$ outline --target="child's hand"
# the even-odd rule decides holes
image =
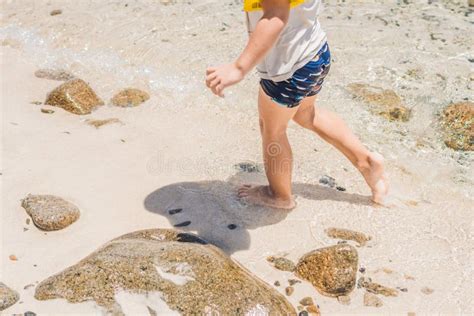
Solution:
[[[206,74],[206,83],[207,87],[211,89],[214,94],[219,96],[224,97],[223,91],[224,89],[241,81],[244,77],[244,73],[233,63],[215,67],[211,67],[207,69]]]

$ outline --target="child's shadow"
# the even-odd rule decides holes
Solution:
[[[265,175],[256,167],[247,168],[249,164],[244,163],[237,165],[241,170],[227,181],[208,181],[175,183],[161,188],[149,194],[144,201],[145,208],[149,211],[167,217],[171,224],[179,229],[196,233],[197,235],[219,247],[227,253],[231,254],[239,250],[248,249],[250,244],[250,238],[248,230],[263,226],[272,225],[285,219],[288,214],[288,211],[248,205],[238,199],[236,192],[238,186],[244,183],[266,183]],[[340,192],[336,190],[318,185],[299,183],[293,183],[294,194],[305,198],[315,200],[332,200],[358,204],[370,204],[368,197]]]

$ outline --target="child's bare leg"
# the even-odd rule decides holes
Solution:
[[[239,196],[243,197],[251,203],[255,204],[268,206],[276,208],[291,209],[295,207],[295,203],[291,189],[292,163],[292,151],[286,133],[288,123],[297,112],[297,108],[286,108],[275,104],[260,88],[259,97],[259,112],[265,170],[269,182],[269,186],[255,186],[245,185],[239,189]]]
[[[388,190],[388,184],[384,175],[384,169],[383,158],[378,154],[369,152],[356,136],[350,130],[341,118],[339,118],[336,114],[326,110],[314,107],[316,96],[304,99],[299,107],[298,111],[292,119],[300,125],[315,132],[325,140],[334,146],[346,156],[361,173],[372,191],[372,198],[374,202],[381,203]]]

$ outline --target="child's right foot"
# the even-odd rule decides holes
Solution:
[[[260,186],[244,185],[238,189],[238,196],[244,199],[248,202],[255,205],[265,206],[273,208],[290,210],[296,207],[296,203],[293,198],[287,200],[283,200],[275,198],[271,192],[269,186]]]
[[[372,201],[379,204],[384,204],[384,199],[388,193],[388,181],[386,178],[384,171],[384,159],[380,154],[376,153],[370,153],[368,158],[369,166],[364,168],[359,169],[364,178],[369,186],[372,192]]]

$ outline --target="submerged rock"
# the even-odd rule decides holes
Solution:
[[[282,257],[269,256],[267,259],[268,262],[272,263],[275,268],[282,271],[290,271],[290,272],[294,271],[296,266],[295,263],[290,260],[286,258]]]
[[[285,298],[271,287],[252,275],[232,260],[218,248],[207,243],[195,235],[167,229],[151,229],[131,233],[112,240],[77,264],[41,282],[36,289],[35,297],[40,300],[64,298],[71,302],[80,302],[92,300],[112,313],[121,313],[121,306],[116,300],[117,295],[124,292],[136,295],[158,295],[171,309],[185,315],[196,314],[243,314],[263,311],[271,315],[295,314],[295,310]]]
[[[364,295],[364,304],[365,306],[374,307],[379,307],[383,306],[383,301],[378,297],[374,294],[366,292]]]
[[[50,105],[60,107],[72,113],[80,115],[89,114],[96,107],[104,104],[102,100],[100,100],[96,94],[86,82],[80,79],[74,79],[66,82],[61,85],[49,93],[45,102],[46,105]]]
[[[411,112],[411,110],[404,106],[400,97],[392,90],[388,90],[366,84],[356,83],[352,83],[347,86],[348,90],[352,93],[354,97],[363,101],[371,105],[371,111],[386,118],[391,121],[401,121],[405,122],[409,120]]]
[[[35,72],[35,76],[39,78],[52,80],[61,81],[67,81],[75,78],[76,77],[72,74],[64,70],[60,69],[40,69]]]
[[[358,243],[360,247],[365,246],[367,242],[371,240],[373,238],[370,236],[366,235],[363,233],[346,229],[336,228],[329,228],[325,230],[325,232],[329,237],[339,239],[346,240],[350,240],[354,241]]]
[[[137,106],[146,101],[150,98],[149,94],[143,91],[136,89],[129,88],[121,91],[114,96],[111,100],[111,103],[116,106],[125,107],[132,107]]]
[[[296,272],[298,276],[312,283],[321,294],[333,297],[349,294],[354,288],[356,283],[356,276],[358,264],[358,254],[356,250],[353,246],[346,244],[341,244],[315,250],[303,256],[299,261],[296,268]]]
[[[358,286],[365,288],[368,292],[376,294],[380,294],[386,296],[398,296],[398,291],[395,289],[384,286],[374,282],[372,282],[370,278],[362,277],[361,277],[358,282]]]
[[[441,123],[444,129],[445,133],[444,141],[447,146],[456,150],[461,150],[470,151],[474,150],[474,102],[461,102],[459,103],[455,103],[450,105],[445,109],[441,118]]]
[[[0,311],[2,311],[15,304],[19,299],[19,294],[15,291],[6,286],[4,283],[0,282]]]
[[[51,195],[33,195],[29,194],[26,198],[22,200],[22,206],[31,217],[35,225],[42,230],[51,231],[63,229],[76,221],[80,216],[80,211],[76,206],[65,200],[59,197]]]

